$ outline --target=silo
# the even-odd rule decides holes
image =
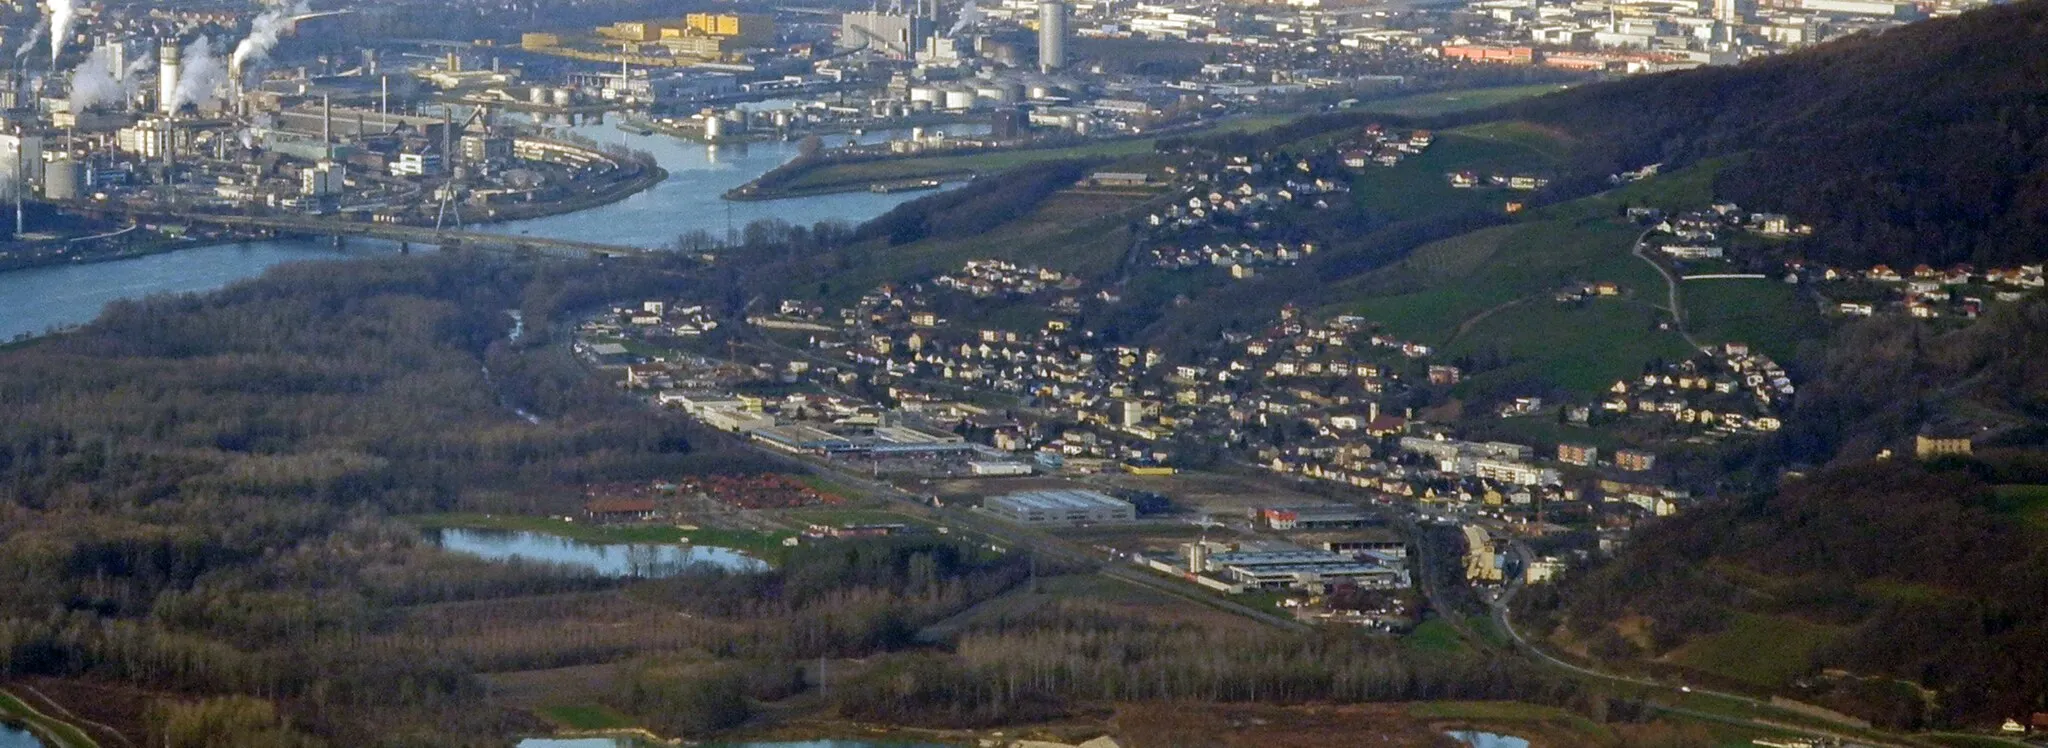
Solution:
[[[1061,0],[1042,0],[1039,4],[1039,55],[1040,69],[1047,72],[1062,69],[1066,66],[1067,8]]]
[[[549,92],[547,88],[543,86],[532,86],[529,92],[529,103],[536,105],[544,105],[548,103],[549,97]]]
[[[175,38],[166,38],[161,41],[159,48],[159,112],[168,115],[175,114],[176,92],[179,84],[181,52]]]
[[[909,88],[909,101],[914,104],[921,102],[931,105],[935,107],[940,105],[943,94],[938,87],[929,85],[917,85]]]
[[[67,158],[59,158],[49,162],[45,169],[43,192],[45,198],[51,200],[77,200],[81,198],[83,179],[81,165]]]
[[[724,136],[724,120],[715,113],[707,112],[701,116],[703,123],[704,138],[708,141],[716,141]]]
[[[1048,99],[1061,94],[1060,89],[1049,81],[1034,81],[1026,86],[1028,99],[1039,100]]]
[[[960,87],[956,88],[949,88],[944,91],[944,109],[952,111],[959,111],[972,109],[976,102],[976,94],[971,88]]]
[[[558,107],[568,107],[572,105],[573,101],[573,92],[567,88],[557,88],[552,91],[553,104]]]

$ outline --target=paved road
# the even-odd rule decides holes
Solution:
[[[1644,253],[1647,239],[1655,230],[1651,229],[1642,232],[1635,240],[1631,252],[1636,257],[1653,267],[1665,281],[1667,285],[1667,308],[1673,316],[1673,327],[1695,351],[1703,347],[1687,330],[1679,292],[1679,279],[1666,268]]]

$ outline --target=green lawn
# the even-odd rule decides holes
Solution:
[[[1802,342],[1826,337],[1827,327],[1815,303],[1801,296],[1799,287],[1774,280],[1713,279],[1680,281],[1681,301],[1687,315],[1687,327],[1702,343],[1725,342],[1744,342],[1779,361],[1791,360]]]
[[[1562,90],[1565,86],[1554,84],[1536,84],[1426,93],[1361,103],[1357,108],[1364,111],[1411,117],[1427,117],[1450,113],[1480,109]]]
[[[1724,630],[1692,640],[1666,657],[1675,664],[1760,687],[1778,687],[1807,670],[1811,654],[1842,634],[1843,628],[1810,623],[1793,618],[1738,612]]]
[[[1553,158],[1520,142],[1448,132],[1439,135],[1431,147],[1393,167],[1370,167],[1358,173],[1351,182],[1353,199],[1366,210],[1398,220],[1476,209],[1501,209],[1507,201],[1525,198],[1526,194],[1494,188],[1453,188],[1447,174],[1458,171],[1476,171],[1482,178],[1495,174],[1506,176],[1521,174],[1546,175],[1555,164]]]
[[[565,705],[544,708],[540,710],[540,716],[567,729],[576,730],[604,730],[629,728],[637,726],[634,721],[613,709],[600,705]]]
[[[83,731],[72,725],[37,711],[7,692],[0,690],[0,719],[10,720],[23,726],[32,734],[42,739],[49,748],[93,748],[100,745]]]
[[[1529,122],[1505,120],[1460,127],[1449,132],[1456,135],[1501,143],[1513,144],[1553,160],[1563,160],[1567,155],[1573,139],[1563,132]]]
[[[1430,619],[1420,624],[1401,639],[1402,645],[1417,652],[1447,655],[1459,655],[1469,653],[1471,649],[1470,645],[1456,629],[1449,624],[1439,619]]]

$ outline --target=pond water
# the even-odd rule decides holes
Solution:
[[[41,748],[43,744],[34,736],[23,730],[0,724],[0,748]]]
[[[711,546],[656,544],[604,544],[584,542],[538,532],[448,528],[428,531],[428,537],[445,550],[492,560],[520,559],[531,562],[553,563],[593,570],[605,576],[657,577],[674,575],[695,566],[706,564],[733,571],[764,571],[769,567],[765,562],[731,549]]]
[[[1446,733],[1453,738],[1461,741],[1475,748],[1529,748],[1530,743],[1527,739],[1513,736],[1485,732],[1471,731],[1453,731]]]

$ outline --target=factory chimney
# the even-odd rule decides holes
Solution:
[[[328,158],[332,159],[332,122],[331,99],[329,95],[323,93],[322,98],[322,142]]]
[[[1042,0],[1039,4],[1039,57],[1041,72],[1049,73],[1062,69],[1066,64],[1065,46],[1067,34],[1067,9],[1062,0]]]
[[[175,114],[176,96],[180,74],[180,51],[175,38],[164,38],[159,44],[159,111],[166,116]]]

